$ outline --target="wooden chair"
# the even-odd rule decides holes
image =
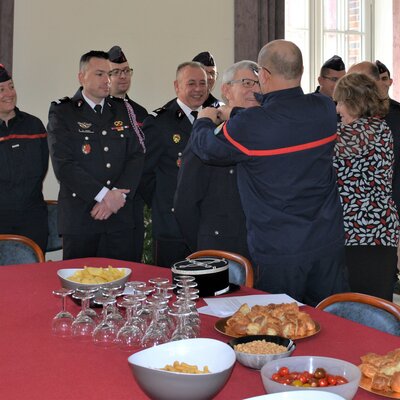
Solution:
[[[201,250],[191,254],[186,258],[190,259],[194,259],[202,257],[208,257],[225,258],[229,263],[229,282],[253,288],[254,283],[254,277],[253,268],[250,262],[247,258],[236,253],[226,251],[218,250]]]
[[[60,250],[62,249],[62,239],[59,234],[58,229],[58,202],[55,200],[46,200],[48,212],[48,232],[49,230],[46,252],[50,252]]]
[[[44,262],[45,258],[41,248],[32,240],[24,236],[12,234],[0,234],[0,265],[24,264],[29,263]]]
[[[400,307],[394,303],[371,295],[349,292],[351,293],[341,293],[332,295],[321,301],[315,308],[326,311],[336,315],[388,333],[400,336]]]

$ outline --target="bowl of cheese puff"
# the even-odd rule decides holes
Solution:
[[[159,400],[205,400],[212,399],[222,388],[230,377],[235,361],[235,353],[230,346],[218,340],[205,338],[195,338],[174,341],[145,349],[130,356],[128,362],[134,377],[138,384],[150,399]]]

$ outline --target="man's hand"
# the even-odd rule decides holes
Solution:
[[[198,118],[207,118],[211,119],[214,123],[214,124],[218,125],[220,122],[220,120],[218,118],[218,109],[212,107],[208,107],[201,110],[200,111],[198,115]]]
[[[124,206],[126,202],[124,194],[127,194],[131,191],[127,189],[114,189],[109,191],[108,191],[106,195],[104,197],[101,203],[104,202],[109,209],[114,213],[117,213],[119,209],[123,207]]]
[[[97,202],[91,211],[91,216],[96,220],[105,220],[109,218],[111,216],[112,212],[107,206],[103,200],[102,202],[98,203]]]
[[[227,120],[231,117],[230,116],[232,109],[232,107],[225,105],[222,106],[216,109],[218,113],[218,118],[220,122],[222,122]]]

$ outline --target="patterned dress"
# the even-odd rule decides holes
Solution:
[[[361,118],[348,125],[339,124],[337,142],[335,148],[334,165],[336,169],[338,186],[344,213],[344,219],[346,246],[372,245],[396,247],[398,243],[398,236],[399,220],[397,210],[392,197],[392,182],[394,158],[392,133],[384,120],[374,117]]]

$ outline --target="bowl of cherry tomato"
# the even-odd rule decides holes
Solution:
[[[348,400],[352,400],[358,388],[361,375],[359,368],[355,365],[343,360],[326,357],[310,356],[295,356],[295,357],[273,360],[262,367],[261,372],[262,380],[267,393],[273,393],[300,390],[321,390],[337,394]]]

